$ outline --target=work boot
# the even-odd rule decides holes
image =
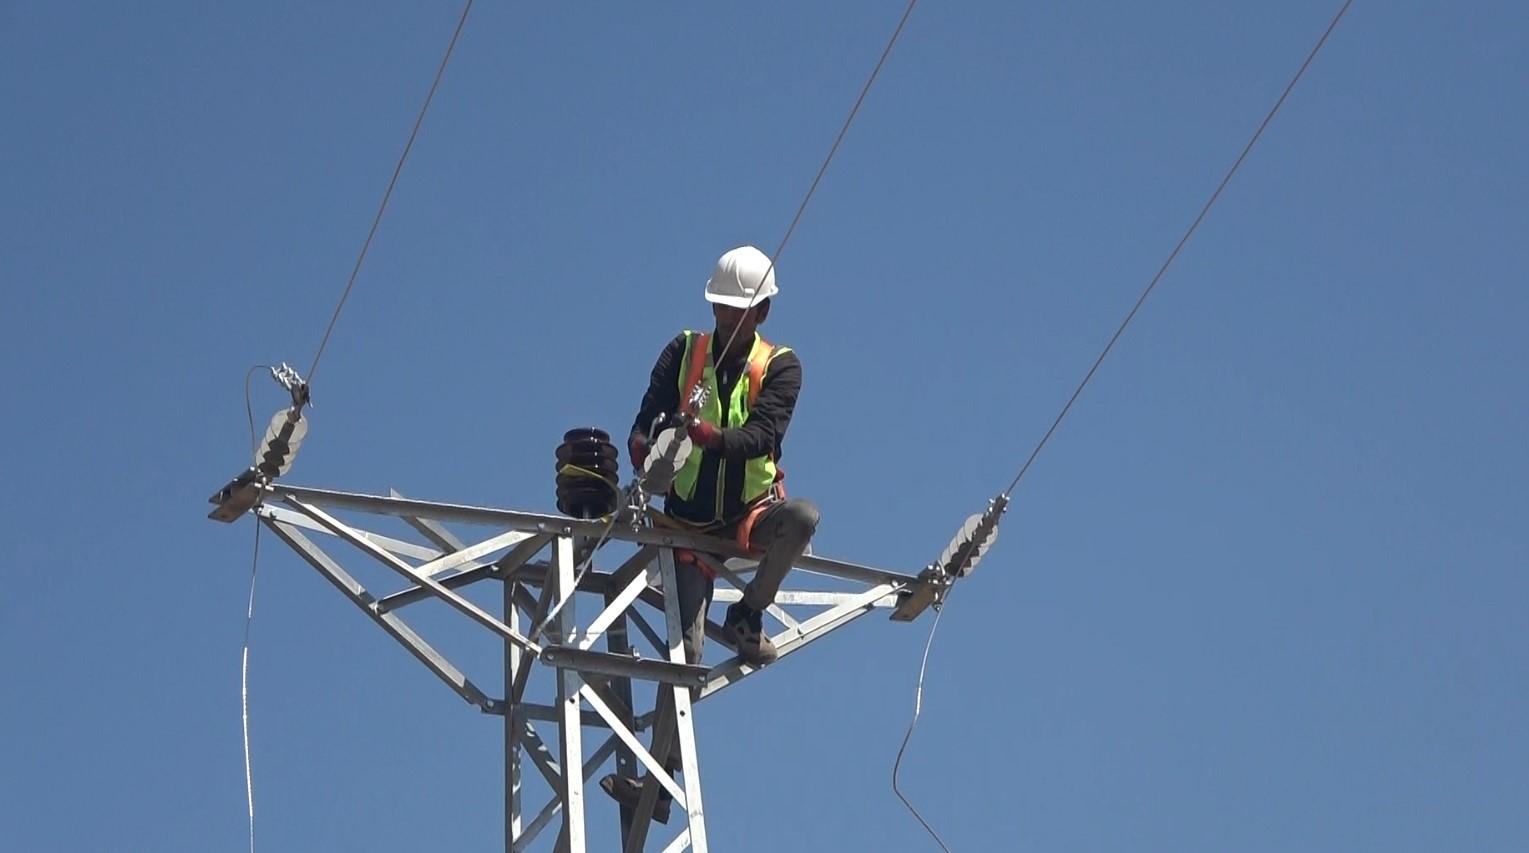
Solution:
[[[774,662],[779,656],[774,644],[764,633],[762,623],[762,613],[749,607],[741,600],[729,606],[723,626],[724,632],[736,648],[740,657],[749,664],[761,666]]]
[[[620,804],[634,809],[638,806],[642,793],[644,783],[640,779],[618,775],[613,773],[602,778],[599,784],[602,789],[613,799]],[[668,824],[673,799],[671,794],[660,785],[658,797],[653,810],[652,819],[663,824]]]

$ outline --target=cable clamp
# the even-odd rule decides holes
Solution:
[[[290,393],[294,409],[300,409],[311,404],[311,397],[309,385],[294,368],[284,362],[278,367],[269,368],[273,379]]]

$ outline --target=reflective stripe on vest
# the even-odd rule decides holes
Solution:
[[[688,368],[681,372],[680,392],[683,410],[720,429],[742,427],[758,399],[770,361],[776,356],[790,350],[785,347],[776,347],[765,341],[756,333],[749,357],[747,374],[736,383],[724,410],[710,353],[711,334],[687,331],[683,361]],[[778,470],[772,454],[747,459],[741,500],[746,505],[764,496],[777,479]],[[686,501],[694,498],[703,453],[692,453],[676,476],[672,488],[675,495]],[[727,459],[718,463],[718,490],[714,521],[722,521]],[[701,382],[709,389],[706,402],[699,412],[688,411],[692,390]]]

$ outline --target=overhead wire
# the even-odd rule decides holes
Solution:
[[[930,652],[943,610],[943,606],[936,606],[934,620],[923,653],[915,693],[914,713],[897,754],[892,771],[892,787],[895,794],[946,853],[952,853],[951,849],[899,788],[898,777],[903,757],[921,714],[924,679]]]
[[[768,281],[780,257],[793,234],[817,188],[834,158],[906,24],[918,0],[910,0],[821,165],[814,177],[774,253],[761,280]],[[592,566],[594,556],[609,538],[618,517],[614,512],[588,556],[576,573],[572,590],[576,590]],[[535,626],[529,637],[533,642],[558,613],[569,598],[565,597],[553,607],[539,625]],[[735,325],[723,346],[714,351],[718,358],[728,351],[734,342],[740,327]],[[743,310],[752,310],[764,290],[762,286]],[[687,389],[688,396],[694,389]]]
[[[1352,0],[1345,2],[1214,192],[1158,270],[1004,492],[1006,498],[1015,489],[1147,299],[1210,210],[1352,4]],[[339,301],[331,317],[307,375],[311,383],[342,312],[358,278],[360,270],[387,206],[473,5],[474,0],[467,0],[457,25],[383,197]],[[827,170],[919,0],[910,0],[905,10],[776,249],[765,272],[766,281],[771,275]],[[921,712],[923,686],[929,654],[942,611],[938,609],[925,647],[916,690],[914,716],[894,763],[892,783],[896,794],[943,849],[950,849],[898,788],[898,771]],[[254,849],[253,791],[248,731],[248,638],[253,609],[260,527],[257,522],[246,628],[244,658],[244,726],[247,790],[250,818],[250,848]],[[616,521],[614,515],[577,575],[580,580],[588,570],[595,552],[607,538]],[[719,354],[727,351],[735,341],[739,328],[735,326]],[[249,414],[253,441],[253,410]],[[754,307],[758,294],[745,309]],[[246,380],[246,401],[248,409],[248,376]],[[542,624],[549,624],[556,610]]]
[[[1151,280],[1067,401],[1057,416],[1003,493],[1005,497],[1009,496],[1035,460],[1135,316],[1218,199],[1328,39],[1354,0],[1346,0],[1339,10],[1219,184]]]
[[[475,1],[467,0],[456,27],[380,203],[340,298],[331,316],[307,374],[307,383],[311,385],[334,330],[358,279],[360,271],[406,162]],[[763,277],[768,280],[887,60],[918,1],[910,0],[795,213],[773,255]],[[257,577],[261,526],[256,520],[241,672],[241,690],[250,851],[255,849],[253,781],[249,733],[248,692],[249,641]],[[577,574],[569,598],[592,565],[595,553],[608,537],[617,519],[613,513],[610,521]],[[249,378],[258,367],[250,370],[245,383],[247,412],[253,444],[257,444],[252,409],[249,399]],[[560,602],[530,634],[533,640],[549,625],[564,602]],[[734,342],[738,331],[736,325],[718,355],[726,352]],[[752,309],[758,298],[756,294],[745,310]],[[903,799],[922,823],[916,810]],[[928,648],[926,644],[925,659],[927,664]],[[934,830],[925,823],[932,835]],[[921,666],[920,691],[923,673]]]
[[[1127,314],[1043,436],[1002,494],[1007,500],[1140,309],[1230,182],[1277,113],[1323,47],[1354,1],[1346,0],[1340,8],[1258,127],[1233,164]],[[929,654],[942,611],[938,608],[925,648],[917,683],[914,713],[892,771],[892,789],[946,853],[951,850],[898,788],[897,778],[903,756],[921,713],[923,683]]]
[[[340,298],[331,316],[307,374],[307,383],[311,385],[336,325],[359,276],[361,268],[422,125],[475,1],[466,0],[463,10],[397,163]],[[250,637],[258,573],[261,524],[256,518],[241,668],[241,702],[250,852],[255,851],[255,826],[253,780],[249,728],[249,697],[248,680]],[[247,373],[245,383],[245,399],[253,452],[258,452],[258,439],[255,429],[250,393],[250,379],[255,371],[264,366],[256,365]]]
[[[377,231],[405,163],[408,157],[470,13],[475,0],[467,0],[453,34],[423,104],[415,121],[403,151],[396,165],[386,190],[340,299],[332,315],[307,375],[307,381],[311,385],[318,366],[342,311],[352,291],[369,248]]]
[[[919,0],[910,0],[846,119],[822,164],[815,176],[773,255],[761,280],[768,281],[780,257],[794,232],[808,205],[883,67]],[[739,327],[735,326],[722,349],[717,351],[719,356],[730,348],[736,337]],[[745,310],[752,309],[765,289],[761,286]]]

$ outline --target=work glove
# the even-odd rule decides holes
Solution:
[[[633,468],[635,472],[641,473],[645,462],[651,450],[651,444],[647,437],[639,434],[632,437],[629,446],[629,450]]]
[[[715,450],[721,446],[722,440],[722,431],[708,422],[697,420],[693,420],[688,427],[688,435],[695,444],[704,448]]]

